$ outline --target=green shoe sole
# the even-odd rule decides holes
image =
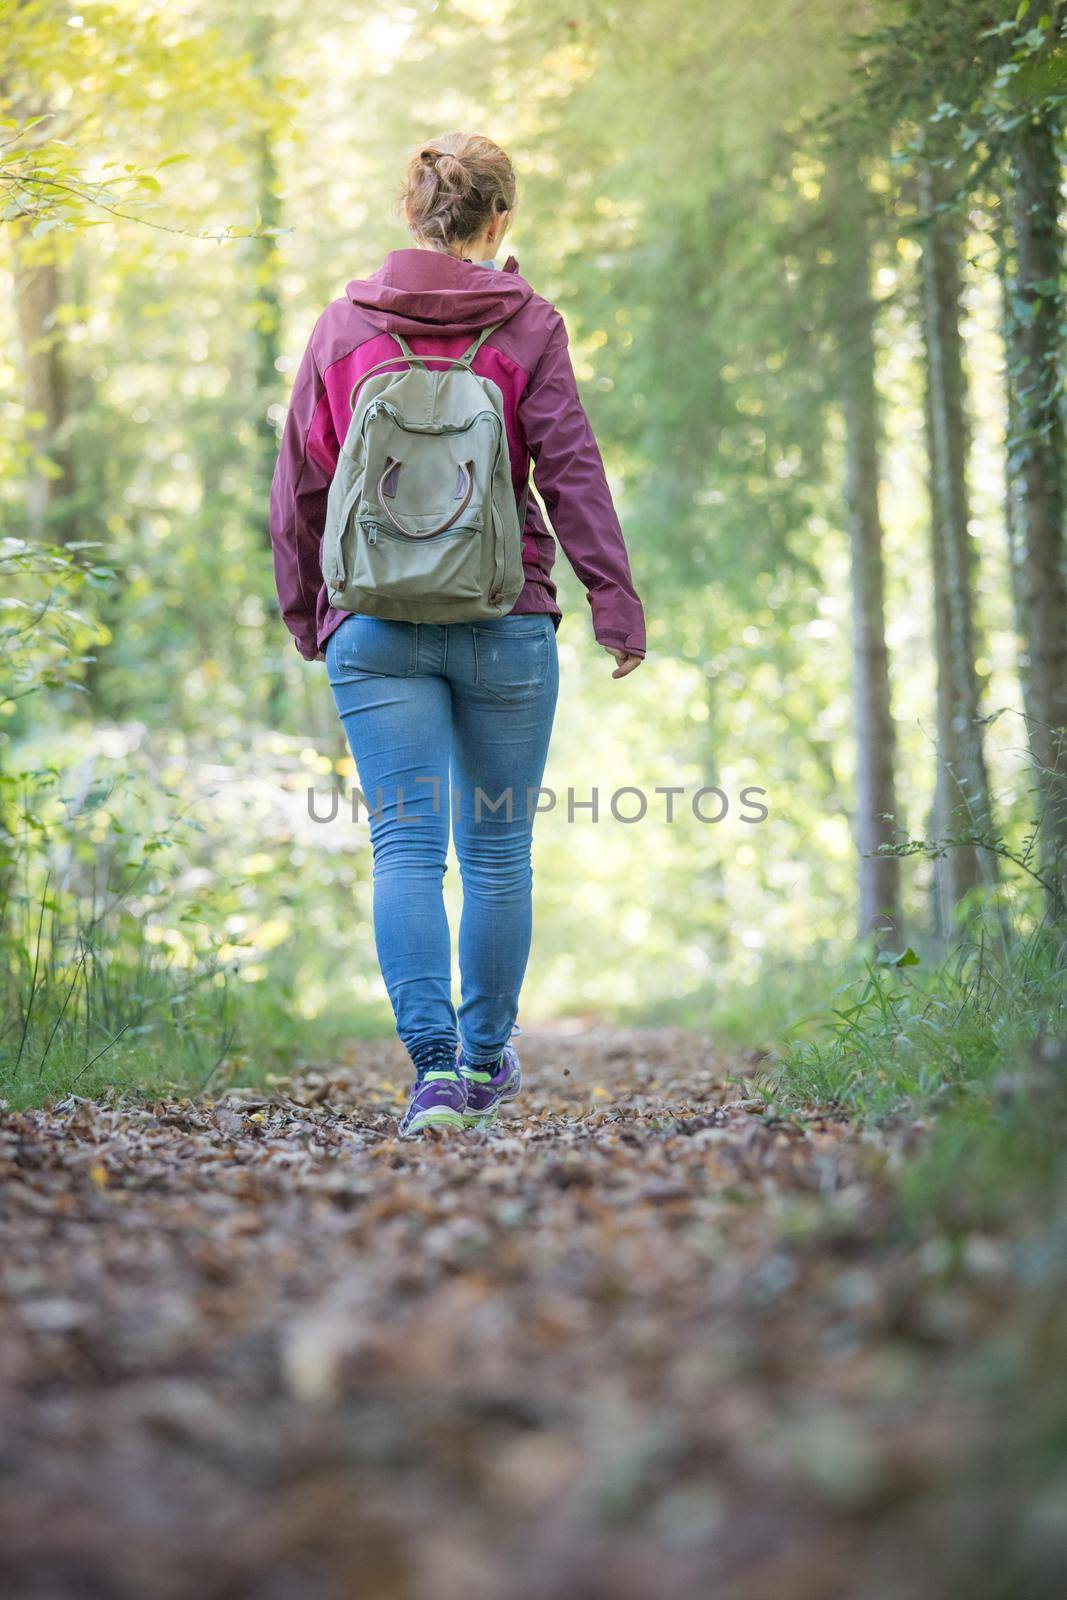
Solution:
[[[446,1128],[463,1129],[468,1125],[464,1115],[460,1112],[448,1109],[437,1109],[419,1113],[403,1131],[401,1137],[408,1137],[421,1132],[428,1128]]]

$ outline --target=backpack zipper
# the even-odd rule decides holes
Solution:
[[[401,534],[372,521],[366,529],[368,543],[376,545],[380,534],[400,542],[407,542],[415,544],[426,544],[463,533],[470,534],[478,532],[477,528],[467,525],[458,526],[435,535],[423,536]]]
[[[361,433],[365,433],[368,422],[381,411],[387,414],[399,431],[408,433],[438,435],[455,435],[467,432],[484,418],[490,418],[497,426],[498,435],[502,432],[500,415],[489,406],[476,413],[463,425],[414,425],[403,420],[397,410],[387,399],[375,398],[368,406],[361,425]]]

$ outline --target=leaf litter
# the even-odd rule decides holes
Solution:
[[[348,1600],[643,1600],[647,1597],[829,1597],[968,1593],[970,1563],[944,1535],[943,1516],[963,1517],[953,1486],[992,1438],[984,1402],[952,1378],[950,1364],[996,1313],[999,1257],[987,1248],[961,1286],[924,1271],[921,1256],[894,1238],[892,1168],[922,1132],[906,1121],[876,1136],[856,1130],[837,1106],[786,1118],[741,1085],[758,1062],[720,1057],[709,1042],[683,1030],[589,1027],[525,1033],[523,1101],[494,1131],[396,1138],[404,1061],[398,1042],[357,1044],[348,1063],[200,1101],[68,1100],[0,1118],[0,1582],[8,1595],[103,1600]]]

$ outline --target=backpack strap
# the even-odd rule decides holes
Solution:
[[[393,332],[393,336],[399,345],[404,359],[425,371],[427,359],[469,369],[474,356],[491,333],[502,324],[497,323],[483,330],[461,357],[453,358],[435,355],[424,358],[414,353],[401,335]],[[354,412],[356,405],[356,393],[366,379],[372,375],[391,367],[399,357],[394,356],[377,363],[358,377],[350,392],[349,399],[350,410]]]
[[[399,345],[404,356],[422,370],[427,371],[425,361],[420,357],[415,355],[402,335],[394,331],[393,335]]]
[[[487,327],[481,331],[477,337],[458,360],[460,365],[469,368],[475,356],[485,341],[501,324],[498,322]]]
[[[527,480],[521,497],[518,514],[520,534],[524,533],[529,496],[529,481]]]
[[[356,394],[364,382],[371,376],[388,369],[394,370],[394,363],[403,359],[425,370],[425,359],[446,363],[448,366],[457,367],[463,365],[461,358],[452,358],[434,355],[424,359],[412,352],[399,356],[392,356],[368,369],[357,378],[350,391],[349,402],[350,410],[354,411],[356,406]]]

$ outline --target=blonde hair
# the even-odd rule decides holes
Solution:
[[[515,211],[517,184],[511,160],[499,146],[484,136],[449,132],[422,145],[411,155],[400,196],[411,233],[420,241],[442,250],[480,235],[493,216]]]

